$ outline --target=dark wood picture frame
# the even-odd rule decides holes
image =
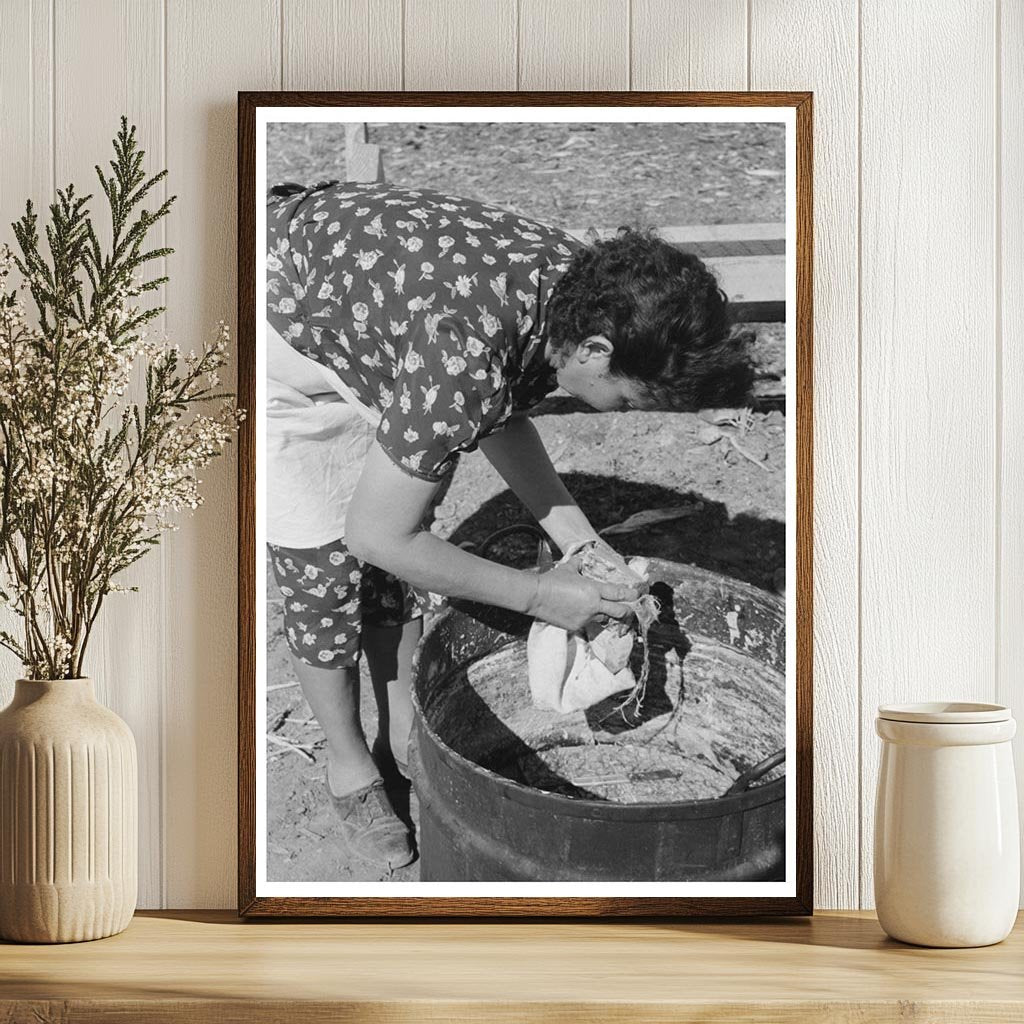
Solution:
[[[812,433],[812,93],[800,92],[238,92],[238,402],[246,410],[255,409],[256,325],[256,120],[259,107],[662,106],[704,107],[749,106],[795,108],[796,136],[796,380],[793,387],[796,403],[796,749],[790,753],[796,768],[796,872],[794,896],[704,897],[284,897],[256,896],[256,741],[255,504],[256,488],[254,415],[247,416],[239,436],[238,490],[239,581],[238,590],[238,900],[240,916],[427,917],[633,917],[804,915],[813,913],[812,621],[812,510],[813,488]]]

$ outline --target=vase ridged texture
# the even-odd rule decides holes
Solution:
[[[100,938],[122,931],[131,920],[137,900],[137,761],[134,737],[125,722],[95,700],[90,679],[48,681],[17,680],[13,702],[0,713],[0,937],[8,940],[42,943],[73,942]]]

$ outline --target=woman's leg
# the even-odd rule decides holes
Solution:
[[[324,734],[327,745],[327,787],[333,809],[335,834],[342,848],[348,855],[395,869],[411,862],[416,856],[408,826],[397,816],[386,794],[383,778],[366,744],[359,713],[359,666],[361,569],[340,540],[314,549],[295,549],[269,545],[273,570],[283,597],[283,626],[294,670],[306,698]]]
[[[417,617],[402,625],[363,625],[362,646],[367,659],[379,713],[379,743],[387,740],[392,754],[400,762],[407,763],[407,748],[413,720],[411,697],[411,667],[413,654],[422,635],[422,618]]]
[[[365,787],[381,775],[370,754],[361,722],[359,710],[360,683],[358,666],[321,669],[300,660],[292,655],[292,665],[305,697],[325,736],[327,748],[327,777],[330,790],[337,796],[342,796]]]
[[[359,566],[340,541],[312,549],[296,549],[270,545],[272,568],[284,600],[284,626],[293,669],[327,742],[327,775],[330,791],[338,797],[364,788],[380,776],[367,747],[359,712],[360,680],[358,667],[360,622],[359,598],[361,579]]]

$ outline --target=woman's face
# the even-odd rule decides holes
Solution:
[[[554,354],[549,343],[547,351],[550,361],[555,368],[559,386],[597,411],[620,411],[652,407],[650,398],[632,381],[609,373],[609,362],[613,350],[610,342],[600,334],[585,339],[568,355]]]

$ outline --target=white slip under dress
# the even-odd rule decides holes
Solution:
[[[373,442],[381,414],[363,404],[333,370],[297,352],[268,322],[267,326],[266,373],[267,377],[265,483],[267,543],[292,548],[316,548],[336,541],[344,537],[345,517],[366,457]]]

